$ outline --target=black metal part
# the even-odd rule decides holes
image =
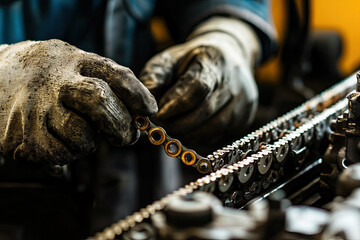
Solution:
[[[338,175],[345,169],[352,164],[359,162],[360,158],[360,92],[358,91],[360,88],[360,73],[356,73],[357,80],[356,91],[347,95],[348,103],[348,110],[338,117],[336,121],[332,122],[330,126],[333,131],[330,135],[330,144],[324,156],[324,161],[322,167],[320,180],[321,190],[320,192],[323,197],[332,198],[335,194],[335,186],[338,179]],[[344,185],[344,190],[343,194],[349,194]]]
[[[250,201],[240,208],[241,209],[247,208],[251,204],[259,201],[263,199],[267,199],[274,193],[280,191],[284,192],[290,201],[294,204],[300,204],[304,201],[310,196],[316,193],[318,189],[316,188],[311,188],[307,185],[311,184],[314,185],[318,184],[318,178],[320,171],[320,166],[323,159],[318,159],[318,160],[309,165],[301,171],[295,175],[289,178],[282,183],[273,188],[272,188],[261,196],[257,197]]]

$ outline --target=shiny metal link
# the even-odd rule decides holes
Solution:
[[[178,195],[183,196],[197,190],[216,193],[216,187],[221,194],[226,193],[224,203],[230,206],[249,199],[255,194],[266,188],[272,183],[276,182],[285,170],[281,167],[290,153],[312,143],[315,138],[323,137],[330,119],[342,112],[347,107],[347,101],[343,98],[355,87],[356,79],[353,75],[284,115],[267,124],[258,130],[237,141],[232,144],[218,150],[204,158],[183,146],[178,141],[167,136],[165,130],[159,128],[151,123],[147,117],[135,116],[135,124],[138,129],[149,134],[151,128],[155,128],[149,136],[157,143],[163,145],[167,154],[178,157],[190,165],[196,166],[199,172],[213,172],[193,182],[126,218],[112,225],[91,239],[112,239],[133,227],[137,223],[147,219],[156,212],[163,209],[171,196]],[[246,186],[242,191],[234,187],[234,183]],[[280,168],[272,169],[276,161]],[[254,180],[250,181],[255,175],[259,175]],[[194,157],[193,152],[196,158],[194,163]]]
[[[167,142],[164,147],[166,154],[172,157],[176,157],[180,155],[182,146],[180,142],[181,141],[175,140],[177,139],[172,139]]]
[[[265,149],[266,150],[262,150],[260,154],[259,152],[260,158],[260,159],[258,162],[258,169],[259,173],[263,175],[267,173],[270,169],[273,161],[273,158],[272,151]]]
[[[221,176],[221,177],[218,182],[218,188],[220,191],[220,192],[224,193],[228,191],[232,185],[232,184],[234,180],[234,176],[232,174],[229,174],[225,175]]]
[[[280,140],[275,143],[274,144],[274,152],[276,160],[280,163],[282,163],[285,159],[289,150],[289,145],[287,141],[283,140]],[[269,149],[270,151],[270,148]]]
[[[244,184],[248,182],[253,175],[255,167],[254,166],[252,163],[257,159],[254,159],[253,157],[249,157],[244,160],[243,161],[244,166],[240,168],[237,173],[237,177],[240,183]]]

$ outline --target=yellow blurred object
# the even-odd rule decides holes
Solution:
[[[174,43],[170,35],[169,31],[163,18],[155,16],[151,20],[151,29],[153,36],[155,40],[156,46],[156,50],[159,51],[163,50],[168,47],[172,45]]]
[[[345,74],[350,74],[360,63],[360,31],[357,30],[360,26],[360,1],[356,0],[346,0],[342,1],[336,0],[315,0],[310,2],[311,14],[310,12],[311,24],[311,29],[324,29],[335,30],[339,32],[342,38],[343,44],[343,50],[339,65],[341,71]],[[272,11],[274,20],[274,24],[278,33],[279,43],[281,47],[286,25],[285,10],[285,0],[272,0]],[[276,58],[263,65],[262,67],[258,69],[256,76],[259,81],[278,82],[280,78],[279,55]]]

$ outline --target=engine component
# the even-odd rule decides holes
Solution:
[[[263,232],[258,230],[263,226],[267,216],[268,205],[265,201],[253,204],[250,211],[237,211],[234,209],[224,208],[219,200],[214,196],[208,193],[202,192],[196,192],[186,197],[174,196],[164,211],[157,213],[151,218],[154,226],[158,232],[161,239],[183,240],[190,239],[217,239],[261,239]]]
[[[337,117],[337,120],[332,122],[330,126],[333,131],[330,135],[330,144],[324,156],[323,160],[321,175],[320,175],[322,191],[321,192],[324,197],[333,197],[335,194],[335,185],[339,174],[350,165],[359,162],[360,156],[360,91],[360,73],[357,73],[356,78],[357,78],[356,91],[347,95],[348,103],[348,110],[341,115]],[[344,191],[348,188],[344,185]]]
[[[150,121],[148,117],[137,115],[134,119],[135,125],[138,129],[146,133],[150,142],[154,145],[162,145],[164,148],[166,154],[172,157],[176,157],[180,159],[185,165],[190,165],[197,168],[198,171],[203,174],[211,172],[211,165],[209,159],[203,157],[198,154],[193,150],[189,149],[182,145],[180,141],[172,138],[168,136],[163,128],[156,126]]]
[[[123,239],[156,239],[171,240],[210,239],[222,240],[239,239],[256,240],[275,239],[279,240],[296,239],[342,239],[347,240],[360,238],[360,232],[357,226],[360,222],[360,180],[360,164],[353,164],[340,175],[339,188],[346,187],[352,194],[345,199],[339,198],[329,204],[328,210],[306,206],[292,205],[285,197],[284,191],[280,190],[271,193],[269,197],[249,204],[248,210],[238,210],[231,208],[223,207],[221,202],[214,195],[199,191],[183,196],[172,196],[163,211],[155,213],[151,218],[151,225],[142,223],[138,225],[131,231],[124,234]],[[137,236],[144,238],[129,238],[129,236]]]
[[[318,158],[323,154],[322,143],[327,141],[328,128],[331,120],[340,115],[346,108],[348,102],[344,98],[349,92],[355,88],[355,74],[310,100],[300,106],[232,144],[218,150],[204,158],[181,145],[181,153],[177,157],[201,170],[203,163],[205,169],[211,169],[211,173],[189,184],[156,202],[105,229],[103,232],[96,234],[95,239],[113,239],[115,235],[120,235],[142,222],[147,221],[157,212],[164,209],[173,197],[183,197],[196,191],[208,191],[212,193],[228,206],[239,207],[255,196],[259,195],[262,191],[277,182],[285,175],[295,173],[312,161]],[[146,118],[136,117],[140,120],[135,122],[139,129],[145,131],[149,137],[164,146],[173,139],[166,135],[165,131],[154,125]],[[175,145],[175,150],[170,150],[171,154],[177,152],[179,145]],[[149,134],[152,129],[158,129],[156,134]],[[193,152],[186,155],[182,155],[188,151]],[[169,145],[165,150],[169,152]],[[194,154],[196,159],[193,164]],[[161,141],[165,135],[165,141]]]

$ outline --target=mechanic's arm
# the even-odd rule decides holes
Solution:
[[[270,43],[270,35],[261,30],[254,25],[249,23],[252,17],[257,20],[267,21],[254,13],[245,5],[238,6],[229,2],[250,2],[252,7],[260,2],[263,2],[263,9],[267,6],[264,1],[194,1],[193,7],[183,14],[194,18],[177,19],[182,25],[177,25],[180,32],[186,32],[185,28],[188,22],[202,14],[204,19],[198,21],[196,26],[188,36],[185,43],[172,47],[158,54],[147,63],[139,78],[155,96],[159,104],[159,111],[156,117],[156,121],[163,125],[173,134],[194,143],[203,141],[208,145],[210,140],[214,140],[230,133],[239,134],[253,119],[258,104],[258,91],[253,75],[255,65],[263,61],[267,56]],[[202,9],[196,3],[203,4],[203,12],[191,15],[191,11]]]
[[[86,52],[59,40],[37,41],[28,41],[10,45],[0,45],[0,132],[0,153],[11,156],[15,159],[26,159],[39,162],[46,161],[52,164],[66,164],[80,155],[87,154],[95,148],[98,130],[102,131],[113,145],[129,145],[138,139],[139,133],[131,123],[133,114],[152,115],[157,112],[157,103],[151,94],[129,69],[119,65],[113,61],[95,54]]]

